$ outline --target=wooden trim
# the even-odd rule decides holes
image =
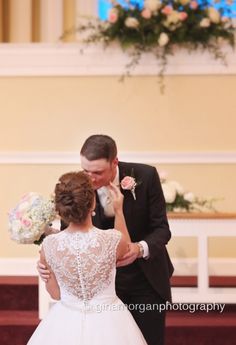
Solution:
[[[236,277],[234,276],[210,276],[209,279],[209,286],[212,287],[236,287]],[[173,276],[171,279],[171,286],[174,287],[197,287],[197,276]]]
[[[0,285],[38,285],[38,279],[40,279],[36,276],[0,276]],[[209,286],[212,287],[236,287],[236,276],[210,276],[209,279]],[[197,276],[191,275],[187,276],[173,276],[171,279],[171,286],[174,287],[196,287],[197,285]]]
[[[213,213],[192,213],[184,212],[180,213],[174,212],[169,212],[168,214],[168,218],[171,219],[189,219],[187,220],[196,219],[236,219],[236,213],[221,213],[217,212]]]
[[[38,285],[38,279],[40,279],[36,276],[0,276],[0,285]]]
[[[39,324],[38,311],[36,310],[29,310],[24,311],[14,310],[1,310],[0,322],[0,326],[10,326],[10,327],[14,326],[18,326],[18,327],[22,325],[31,326],[36,326]],[[13,342],[14,341],[9,342],[12,344]],[[13,336],[11,339],[14,340]],[[14,331],[11,333],[14,334]]]

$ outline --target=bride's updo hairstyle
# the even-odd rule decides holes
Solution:
[[[63,220],[68,224],[71,222],[79,224],[84,222],[91,211],[93,206],[94,200],[94,192],[91,180],[89,176],[85,173],[81,171],[82,172],[70,172],[63,175],[59,178],[59,182],[56,184],[55,191],[55,205],[56,209]]]

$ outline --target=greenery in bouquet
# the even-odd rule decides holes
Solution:
[[[235,28],[230,17],[231,10],[228,6],[226,11],[223,6],[223,1],[217,1],[218,8],[213,7],[212,0],[184,0],[145,0],[141,6],[139,1],[125,1],[126,5],[122,6],[115,1],[111,1],[112,5],[106,21],[96,20],[89,20],[76,29],[81,33],[83,33],[84,41],[88,43],[103,42],[106,46],[113,42],[118,42],[124,50],[128,50],[131,58],[126,71],[127,75],[138,64],[143,53],[149,52],[153,54],[160,63],[159,75],[162,79],[168,62],[167,56],[174,53],[174,46],[186,48],[190,51],[194,50],[198,48],[209,51],[216,59],[220,59],[226,64],[225,56],[221,50],[222,42],[227,42],[230,46],[234,47],[235,37]],[[227,0],[229,7],[232,1]]]
[[[191,192],[185,191],[182,185],[178,182],[173,180],[169,180],[169,181],[165,178],[161,178],[161,182],[164,195],[166,203],[167,212],[217,212],[213,204],[217,199],[208,199],[200,198],[196,196]]]
[[[40,195],[33,192],[31,192],[26,194],[22,197],[17,205],[9,211],[8,215],[9,221],[9,231],[12,239],[18,243],[25,244],[40,244],[45,236],[44,234],[45,228],[51,221],[55,219],[56,215],[55,207],[53,199],[47,199]]]

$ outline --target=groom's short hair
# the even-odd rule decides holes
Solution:
[[[92,135],[86,139],[81,149],[80,154],[90,161],[100,159],[105,159],[111,162],[111,161],[117,157],[117,149],[116,142],[109,136],[108,135],[96,134],[97,135]]]

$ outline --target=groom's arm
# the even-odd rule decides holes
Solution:
[[[148,213],[147,216],[147,223],[143,226],[145,226],[143,233],[147,232],[147,235],[143,237],[141,243],[141,248],[144,240],[145,242],[145,248],[144,253],[147,259],[149,259],[160,254],[162,255],[163,250],[171,237],[171,233],[169,227],[166,212],[166,205],[160,181],[157,171],[154,167],[149,167],[141,172],[146,175],[143,178],[143,183],[145,179],[145,190],[144,192],[147,197],[147,205],[144,206]],[[142,251],[140,248],[140,241],[139,244],[135,243],[131,243],[129,246],[129,252],[118,262],[118,266],[124,266],[130,264],[138,258],[144,257]],[[141,180],[141,174],[140,177]]]
[[[152,173],[148,181],[148,208],[149,212],[148,217],[148,223],[147,225],[149,234],[144,237],[149,249],[149,253],[151,257],[156,254],[166,246],[171,237],[171,233],[169,227],[166,211],[166,204],[159,177],[157,172],[155,168],[153,168]]]

